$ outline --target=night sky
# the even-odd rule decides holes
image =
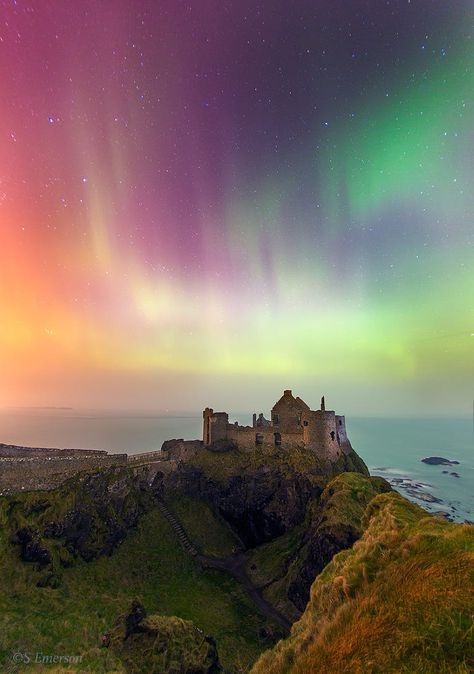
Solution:
[[[474,7],[473,1],[417,0],[285,0],[152,0],[0,0],[0,405],[42,405],[199,411],[206,405],[233,410],[266,409],[289,387],[313,405],[324,392],[329,405],[349,414],[468,413],[472,408],[474,372]]]

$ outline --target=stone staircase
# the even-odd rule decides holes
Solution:
[[[177,535],[181,545],[187,553],[194,557],[198,556],[198,552],[188,537],[185,531],[180,523],[162,500],[158,500],[158,505],[159,509],[166,518]]]

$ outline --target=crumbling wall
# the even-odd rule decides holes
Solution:
[[[204,442],[197,440],[187,441],[182,439],[165,441],[162,446],[161,455],[164,460],[184,461],[194,456],[199,449],[203,446]]]
[[[228,414],[224,412],[216,412],[211,408],[206,408],[203,412],[203,443],[206,445],[212,444],[212,442],[219,440],[225,440],[227,436],[226,436],[228,421]]]

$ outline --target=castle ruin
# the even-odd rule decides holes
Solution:
[[[279,447],[286,449],[298,447],[314,451],[326,458],[336,460],[341,454],[350,452],[352,448],[347,436],[344,416],[338,415],[333,411],[326,410],[324,396],[322,397],[320,409],[312,410],[300,397],[294,397],[291,390],[285,390],[282,397],[276,402],[271,411],[271,419],[267,420],[261,412],[258,416],[254,413],[252,426],[242,426],[237,423],[229,423],[229,415],[225,412],[216,412],[211,408],[206,408],[203,412],[203,445],[208,446],[219,441],[234,443],[240,449],[253,449],[259,446],[268,448]]]

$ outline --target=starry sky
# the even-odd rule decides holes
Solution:
[[[474,389],[474,6],[471,0],[187,0],[0,0],[0,394],[0,406],[68,406],[198,412],[206,405],[232,410],[266,409],[289,387],[313,405],[324,392],[330,406],[350,414],[470,414]]]

